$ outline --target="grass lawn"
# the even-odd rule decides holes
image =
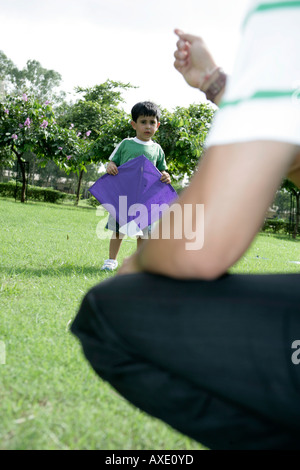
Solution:
[[[5,347],[5,363],[0,363],[0,399],[1,405],[0,450],[86,449],[125,450],[139,449],[162,450],[199,450],[204,448],[200,444],[180,434],[158,420],[152,418],[132,406],[95,375],[84,358],[79,344],[69,332],[69,323],[74,318],[83,296],[92,286],[111,275],[100,271],[103,260],[107,258],[109,239],[101,240],[97,238],[96,229],[99,219],[95,209],[27,202],[23,204],[7,199],[0,199],[0,218],[1,222],[0,241],[1,250],[0,269],[1,274],[0,301],[0,344]],[[261,234],[242,259],[232,268],[232,272],[300,272],[299,240],[295,241],[286,237]],[[134,240],[127,240],[122,244],[119,260],[135,251],[136,244]]]

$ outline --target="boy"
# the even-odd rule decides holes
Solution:
[[[171,181],[170,176],[166,171],[167,167],[164,153],[160,145],[152,141],[152,138],[160,126],[160,112],[158,107],[152,102],[147,101],[137,103],[131,110],[132,119],[131,124],[136,132],[136,138],[125,138],[116,148],[109,158],[110,161],[107,167],[107,173],[111,175],[118,174],[118,167],[128,161],[142,155],[149,159],[158,169],[162,173],[161,181],[170,184]],[[104,263],[101,270],[113,271],[118,267],[117,256],[124,236],[119,233],[119,228],[117,222],[109,215],[107,227],[114,232],[110,240],[109,257]],[[142,242],[142,237],[137,237],[137,249]]]

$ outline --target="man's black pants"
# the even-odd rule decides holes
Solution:
[[[143,273],[111,278],[99,284],[88,292],[70,329],[81,341],[85,356],[99,376],[110,384],[131,403],[212,449],[300,449],[300,353],[295,346],[300,339],[300,274],[276,275],[227,275],[215,281],[184,281]]]

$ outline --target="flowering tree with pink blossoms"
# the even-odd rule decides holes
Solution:
[[[83,133],[78,133],[71,124],[69,130],[58,125],[50,102],[46,101],[42,103],[25,93],[21,96],[13,95],[7,95],[4,100],[0,103],[0,159],[5,155],[10,154],[11,158],[17,160],[22,176],[22,183],[21,202],[25,202],[26,182],[24,154],[29,151],[36,155],[41,165],[45,164],[47,160],[53,160],[57,165],[68,173],[77,171],[79,173],[85,168],[90,143],[88,138],[90,134],[89,130]]]

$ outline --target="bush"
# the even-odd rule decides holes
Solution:
[[[46,188],[28,185],[26,195],[28,200],[40,201],[54,203],[61,202],[67,199],[75,200],[75,195],[65,193],[55,190],[52,188]],[[16,182],[10,182],[8,183],[0,183],[0,196],[5,197],[10,197],[15,198],[20,194],[21,188],[21,184],[16,185]]]
[[[91,195],[91,196],[86,199],[87,204],[93,207],[97,207],[101,204],[100,203],[95,197]]]
[[[287,222],[285,220],[281,219],[266,219],[262,230],[267,232],[269,231],[273,233],[278,233],[282,231],[286,232],[286,226]]]
[[[292,234],[294,230],[295,224],[288,221],[281,219],[266,219],[262,228],[263,233],[264,232]],[[300,233],[300,225],[298,228],[298,233]]]

